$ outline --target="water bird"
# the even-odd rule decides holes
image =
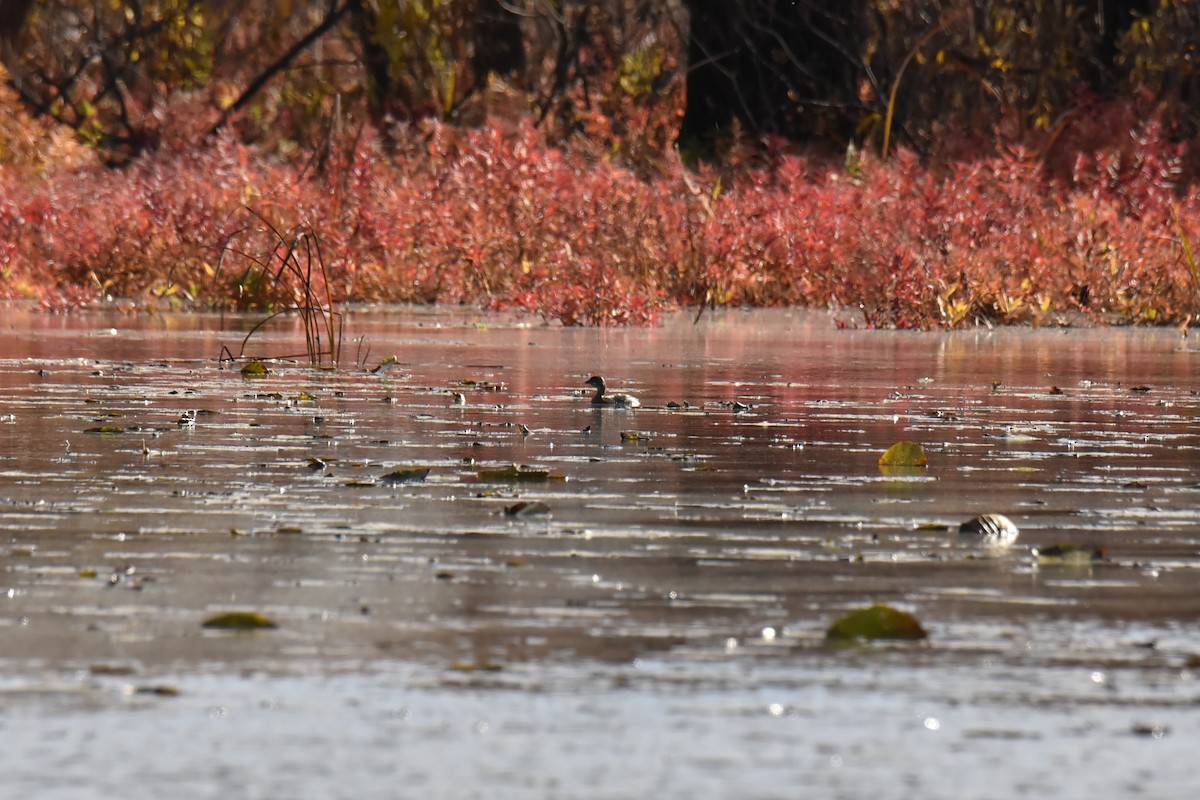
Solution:
[[[990,513],[978,516],[960,524],[958,531],[960,536],[985,544],[995,546],[1006,546],[1012,544],[1017,539],[1019,531],[1016,525],[1008,518],[1001,514]]]
[[[616,393],[608,394],[604,378],[595,374],[584,383],[595,388],[596,392],[590,402],[595,406],[608,406],[622,408],[635,408],[640,407],[641,403],[636,397],[623,393]]]

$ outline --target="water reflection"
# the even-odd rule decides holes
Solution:
[[[347,325],[353,362],[334,372],[276,363],[266,379],[251,381],[216,360],[222,345],[237,345],[252,321],[219,316],[40,316],[9,309],[0,343],[0,517],[10,613],[28,622],[12,633],[10,653],[55,663],[107,658],[288,661],[342,657],[497,663],[584,659],[626,661],[660,651],[706,658],[769,624],[782,633],[773,653],[809,658],[831,617],[854,604],[884,601],[914,609],[939,640],[961,649],[997,646],[997,637],[955,634],[1049,617],[1170,622],[1200,613],[1195,585],[1197,517],[1196,353],[1174,331],[1006,331],[939,334],[836,331],[823,317],[783,312],[725,313],[644,330],[559,329],[507,319],[424,311],[352,314]],[[210,609],[250,606],[281,619],[281,634],[229,646],[192,625]],[[946,528],[985,511],[1007,514],[1023,531],[1016,548],[983,553],[962,545]],[[1059,542],[1106,547],[1108,561],[1079,568],[1039,566],[1028,549]],[[900,438],[924,443],[932,464],[917,476],[883,475],[875,464],[881,452]],[[592,408],[583,380],[599,372],[639,396],[647,407],[636,411]],[[266,352],[296,352],[301,331],[285,323],[252,342]],[[489,480],[480,473],[510,464],[532,465],[552,476],[536,482]],[[391,485],[379,479],[392,470],[428,467],[426,481]],[[514,518],[503,510],[519,500],[546,503],[549,516]],[[140,576],[135,589],[107,579],[131,564]],[[393,353],[399,363],[378,375],[368,370]]]

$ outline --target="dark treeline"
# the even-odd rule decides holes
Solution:
[[[100,4],[87,0],[1,0],[0,37],[9,83],[30,111],[67,124],[118,162],[173,137],[185,141],[225,128],[248,140],[308,149],[348,118],[412,125],[431,119],[461,124],[531,115],[550,139],[591,137],[608,151],[642,159],[677,144],[686,155],[724,155],[738,143],[774,137],[823,147],[882,146],[886,138],[922,153],[949,153],[1007,143],[1052,140],[1073,117],[1100,103],[1130,104],[1159,118],[1174,137],[1192,138],[1200,115],[1200,2],[1157,0],[907,0],[853,0],[838,4],[814,0],[244,0],[146,0]]]

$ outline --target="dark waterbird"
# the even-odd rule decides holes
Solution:
[[[608,406],[622,408],[638,408],[642,403],[634,396],[623,393],[616,393],[608,394],[606,384],[603,377],[597,375],[587,379],[586,384],[595,388],[596,392],[590,402],[595,406]]]

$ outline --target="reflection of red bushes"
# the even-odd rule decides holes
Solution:
[[[641,324],[665,307],[700,303],[853,308],[869,326],[927,327],[992,322],[1036,322],[1060,310],[1110,314],[1123,321],[1180,321],[1200,305],[1200,292],[1187,273],[1171,208],[1177,206],[1183,228],[1200,241],[1200,191],[1178,188],[1185,151],[1152,122],[1104,148],[1073,150],[1089,140],[1082,120],[1039,155],[1013,148],[1005,155],[931,166],[902,151],[885,164],[866,155],[854,166],[774,151],[761,163],[726,171],[687,171],[672,158],[641,175],[591,154],[547,147],[529,124],[508,135],[495,127],[464,131],[441,126],[387,145],[369,132],[334,149],[321,171],[269,161],[247,147],[224,139],[204,149],[147,156],[120,172],[87,166],[32,177],[14,167],[0,167],[0,292],[7,296],[42,296],[49,305],[85,303],[106,295],[229,306],[248,305],[245,289],[214,269],[222,247],[246,220],[234,211],[243,203],[286,228],[307,220],[316,232],[342,300],[469,303],[525,309],[566,324]]]

